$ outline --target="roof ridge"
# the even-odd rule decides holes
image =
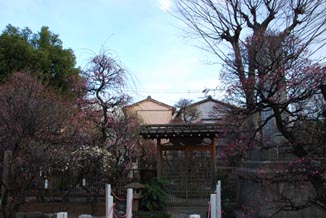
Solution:
[[[148,97],[144,99],[134,103],[127,106],[125,107],[128,108],[134,106],[146,101],[150,101],[158,104],[172,109],[175,110],[175,107],[167,104],[165,103],[152,98],[150,95]]]

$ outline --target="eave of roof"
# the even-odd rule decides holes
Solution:
[[[147,139],[151,139],[166,138],[166,139],[173,138],[215,138],[224,134],[223,129],[219,126],[215,124],[161,124],[159,125],[142,125],[140,130],[140,134],[143,138]]]

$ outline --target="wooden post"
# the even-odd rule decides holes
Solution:
[[[126,213],[126,218],[132,218],[132,212],[133,196],[133,190],[132,188],[128,188],[127,191],[127,198]]]
[[[189,167],[189,150],[187,149],[184,150],[185,158],[185,163],[184,163],[186,167],[185,166],[186,171],[185,178],[186,180],[185,184],[186,194],[185,198],[186,196],[186,205],[188,205],[189,197],[189,174],[191,173],[190,171],[191,169]],[[187,144],[185,147],[187,148]]]
[[[217,218],[221,218],[221,181],[219,180],[217,185],[216,186],[216,204]]]
[[[215,176],[216,168],[216,140],[217,139],[213,138],[211,143],[210,156],[211,171],[212,185],[213,186],[215,185],[215,181],[216,175]]]
[[[160,178],[162,177],[162,151],[161,140],[159,137],[157,140],[157,177]]]

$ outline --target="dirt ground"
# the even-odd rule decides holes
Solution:
[[[91,208],[89,204],[81,202],[80,203],[72,202],[63,203],[51,202],[28,202],[21,206],[19,209],[20,212],[26,212],[39,211],[43,213],[47,213],[51,214],[59,212],[68,212],[68,218],[78,218],[79,215],[84,214],[91,214],[94,216],[94,217],[103,218],[105,217],[105,203],[103,202],[98,203],[96,213],[94,214],[91,213]],[[188,218],[192,214],[198,214],[202,217],[207,217],[207,208],[167,208],[166,213],[170,215],[171,218]],[[148,217],[156,217],[154,216],[145,216]]]
[[[87,203],[82,202],[78,203],[74,202],[69,202],[65,203],[59,202],[29,202],[24,204],[19,207],[18,211],[22,212],[26,212],[39,211],[45,213],[47,213],[68,212],[69,217],[78,217],[78,215],[83,214],[92,214],[91,206]],[[105,214],[105,202],[101,202],[97,204],[96,211],[93,215],[98,216],[104,216]]]

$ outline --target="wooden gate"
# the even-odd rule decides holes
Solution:
[[[163,154],[162,173],[162,177],[168,181],[169,198],[168,203],[171,206],[207,206],[209,199],[210,194],[212,191],[212,181],[213,177],[211,174],[212,171],[210,165],[210,153],[207,151],[191,151],[165,151]]]
[[[168,189],[170,193],[170,197],[168,203],[172,206],[207,206],[210,194],[211,193],[215,176],[216,154],[216,138],[223,135],[224,131],[220,127],[215,124],[160,124],[155,125],[142,125],[140,133],[144,139],[156,139],[157,145],[157,176],[164,178],[169,182]]]

